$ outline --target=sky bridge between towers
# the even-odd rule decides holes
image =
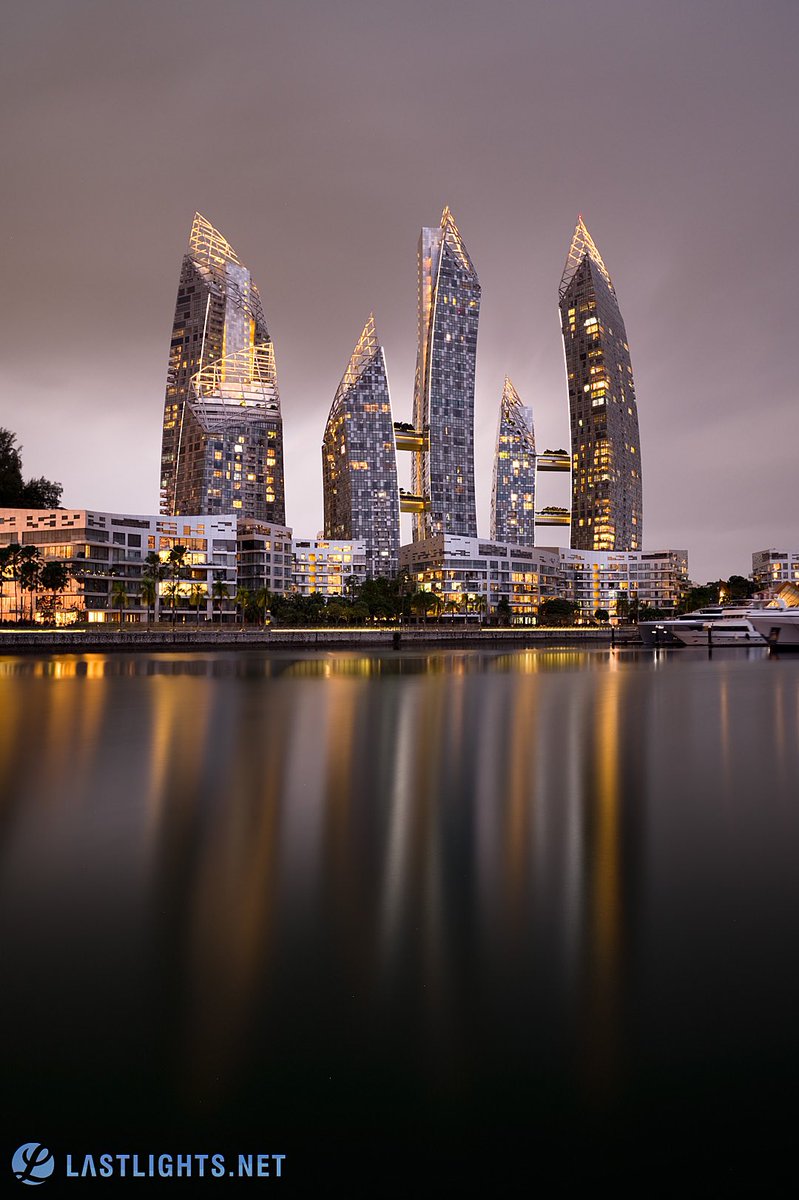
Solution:
[[[429,431],[415,428],[412,423],[394,421],[395,442],[397,451],[414,452],[429,450]],[[553,450],[547,449],[543,453],[536,455],[535,465],[537,471],[564,473],[571,471],[571,455],[563,449]],[[569,526],[571,519],[570,509],[554,506],[548,506],[535,513],[535,524],[542,526]],[[408,492],[405,488],[399,488],[400,513],[421,514],[430,510],[430,498]]]
[[[571,468],[571,456],[567,451],[561,450],[554,451],[550,450],[545,450],[544,452],[536,455],[536,470],[548,472],[568,472]]]

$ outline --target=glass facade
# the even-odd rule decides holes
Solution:
[[[205,218],[196,213],[182,266],[172,334],[163,425],[161,473],[161,507],[164,514],[233,512],[247,518],[285,524],[282,421],[273,350],[256,285],[228,242]]]
[[[510,380],[506,376],[501,400],[494,465],[491,510],[490,537],[494,540],[518,545],[533,546],[535,542],[535,482],[536,460],[531,408],[524,406]]]
[[[481,290],[477,275],[450,210],[445,207],[439,228],[422,228],[419,247],[418,344],[414,404],[414,426],[428,438],[423,449],[414,451],[413,482],[414,492],[425,500],[424,511],[413,515],[413,538],[415,542],[440,533],[477,536],[474,482],[474,394],[476,350]]]
[[[626,332],[610,276],[583,221],[579,217],[558,292],[568,381],[572,459],[571,547],[577,550],[632,551],[642,548],[643,533],[641,455],[636,397]]]
[[[325,537],[331,539],[356,539],[365,542],[368,573],[373,577],[395,575],[398,569],[399,535],[399,500],[394,433],[384,351],[377,338],[374,316],[370,315],[335,395],[325,429],[322,451]]]

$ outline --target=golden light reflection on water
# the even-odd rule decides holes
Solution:
[[[544,984],[560,994],[555,1019],[573,1022],[578,1085],[600,1097],[614,1090],[624,1068],[625,987],[647,850],[648,800],[671,765],[664,734],[702,724],[698,746],[727,794],[746,766],[735,734],[747,712],[740,689],[755,678],[759,718],[773,731],[773,753],[787,788],[796,771],[799,691],[769,663],[743,665],[760,674],[729,674],[723,661],[684,667],[685,690],[663,691],[680,678],[663,658],[637,661],[604,652],[536,650],[490,656],[457,651],[399,657],[340,653],[313,658],[84,656],[0,662],[0,765],[5,853],[22,855],[26,837],[57,855],[55,812],[66,808],[75,844],[123,875],[140,862],[129,896],[171,1001],[172,1066],[182,1092],[213,1107],[246,1068],[249,1036],[267,1011],[290,947],[308,947],[310,982],[314,955],[326,955],[341,978],[379,1014],[400,992],[423,1024],[430,1062],[471,1057],[466,1013],[474,992],[489,995],[491,1019],[500,1026],[517,990],[533,1001]]]
[[[593,829],[592,845],[587,848],[587,856],[593,876],[593,894],[589,899],[590,932],[587,949],[588,969],[588,1042],[586,1056],[587,1077],[591,1085],[603,1090],[613,1082],[618,1068],[619,1017],[618,1004],[622,950],[622,882],[621,843],[619,825],[624,798],[621,794],[619,768],[624,749],[620,742],[620,718],[621,676],[612,672],[604,681],[597,698],[597,722],[595,746],[595,776],[596,780],[595,811],[586,814]]]

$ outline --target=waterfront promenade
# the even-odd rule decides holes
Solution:
[[[322,648],[371,647],[379,649],[393,649],[435,645],[461,646],[475,648],[527,644],[551,645],[565,643],[598,646],[617,644],[638,644],[640,640],[636,627],[615,630],[593,627],[528,628],[468,627],[433,625],[342,628],[256,628],[171,625],[157,625],[85,629],[25,630],[0,629],[0,653],[41,652],[79,652],[134,650],[138,651],[293,648]]]

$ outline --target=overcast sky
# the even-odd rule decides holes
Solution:
[[[582,212],[613,278],[630,341],[641,423],[645,549],[687,548],[695,579],[750,572],[753,549],[799,546],[799,409],[795,371],[797,153],[799,5],[795,0],[552,0],[401,0],[195,0],[20,0],[5,11],[1,51],[3,277],[0,334],[0,422],[20,435],[26,473],[60,479],[68,506],[156,512],[165,373],[179,269],[195,208],[219,227],[254,274],[275,344],[285,430],[287,518],[298,534],[314,534],[322,525],[320,441],[331,400],[367,314],[374,309],[387,360],[395,419],[411,418],[416,328],[416,245],[421,225],[437,224],[445,202],[452,208],[483,286],[476,402],[478,524],[487,535],[496,416],[505,372],[534,411],[538,449],[568,447],[567,397],[556,290],[578,212]],[[563,477],[541,476],[538,505],[569,502]],[[563,531],[540,531],[541,544],[563,541]]]

